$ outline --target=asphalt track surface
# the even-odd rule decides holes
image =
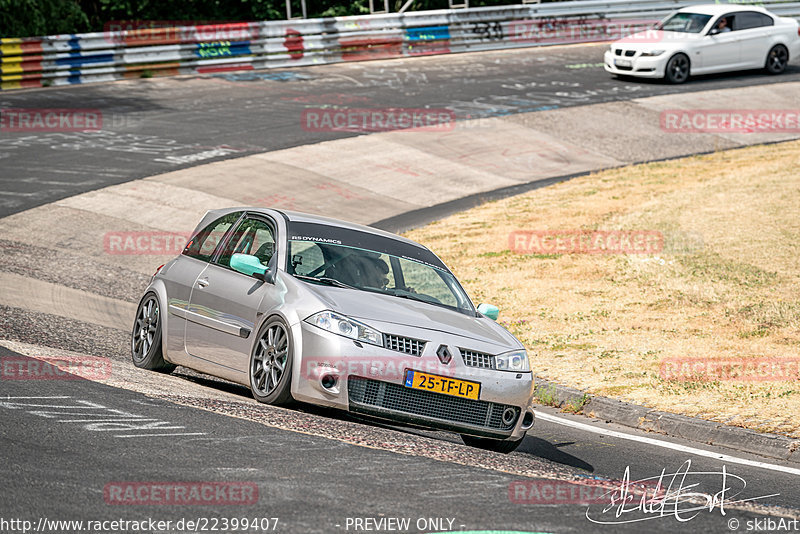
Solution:
[[[392,451],[392,442],[410,436],[424,444],[430,438],[443,447],[461,448],[455,435],[391,428],[366,422],[356,422],[365,435],[381,436],[359,444],[327,438],[314,431],[289,431],[242,416],[231,417],[92,382],[70,381],[3,381],[0,396],[0,461],[2,465],[0,519],[138,520],[149,518],[177,521],[182,518],[279,517],[278,532],[365,532],[347,526],[348,518],[410,517],[410,532],[444,531],[448,528],[414,528],[418,518],[452,518],[441,526],[459,530],[512,530],[526,532],[726,532],[733,517],[744,531],[748,520],[800,516],[798,475],[782,471],[780,462],[655,435],[660,440],[778,466],[744,465],[581,430],[539,419],[519,450],[507,458],[536,468],[534,474],[522,474],[486,462],[443,460]],[[680,88],[655,83],[612,80],[597,66],[603,46],[558,48],[318,67],[295,70],[144,81],[0,94],[0,107],[100,108],[107,124],[99,134],[0,133],[0,212],[3,216],[85,191],[209,161],[326,140],[349,134],[314,133],[302,129],[299,118],[304,109],[329,105],[356,107],[449,107],[462,119],[611,101],[682,91],[696,91],[800,79],[798,67],[778,79],[753,73],[702,78]],[[728,474],[729,500],[758,498],[763,507],[752,510],[716,506],[683,523],[672,515],[647,521],[603,526],[588,519],[616,521],[615,508],[603,513],[604,505],[579,503],[542,504],[510,498],[509,486],[516,482],[551,484],[553,480],[620,480],[628,467],[633,481],[679,471],[691,460],[684,490],[715,496],[723,489],[722,469]],[[103,490],[108,484],[128,481],[226,481],[254,483],[258,488],[258,501],[249,505],[124,506],[105,502]],[[147,435],[162,431],[115,430],[84,421],[87,403],[133,414],[175,435]],[[308,414],[332,427],[353,421],[341,414],[299,407],[288,414]],[[540,412],[638,437],[655,437],[581,417],[566,416],[539,407]],[[178,158],[222,148],[238,150],[216,157],[175,164]],[[204,386],[234,391],[245,402],[248,391],[205,380]],[[37,414],[39,401],[56,407],[43,409],[57,414]],[[618,519],[640,519],[645,516],[632,511]],[[23,358],[0,347],[1,357]]]
[[[0,405],[3,421],[0,439],[4,465],[2,518],[25,520],[37,525],[40,520],[141,521],[151,518],[161,521],[198,520],[202,518],[278,518],[279,532],[364,532],[347,524],[356,518],[409,517],[413,526],[404,532],[494,530],[526,532],[641,532],[642,524],[600,525],[585,519],[616,521],[615,508],[603,513],[607,503],[588,505],[584,503],[539,504],[525,501],[532,493],[516,493],[513,485],[534,483],[543,493],[555,474],[567,480],[572,476],[620,479],[628,465],[633,479],[659,475],[653,467],[663,465],[667,472],[680,471],[682,462],[693,460],[683,490],[717,495],[722,489],[722,463],[708,459],[663,453],[660,449],[586,433],[565,432],[558,426],[540,422],[516,455],[540,459],[547,478],[515,476],[501,471],[397,453],[269,427],[242,419],[214,414],[85,380],[50,381],[45,389],[33,381],[5,381]],[[168,482],[226,482],[257,487],[254,498],[226,503],[221,499],[201,504],[125,505],[109,489],[130,483]],[[729,465],[727,487],[742,493],[730,500],[783,493],[764,502],[792,506],[785,489],[795,483],[797,476]],[[682,525],[672,515],[647,522],[648,531],[673,533],[678,526],[690,531],[720,532],[731,518],[745,522],[764,518],[763,512],[727,508],[723,517],[718,506],[713,512],[703,511]],[[418,519],[446,518],[445,529],[414,528]],[[0,356],[25,361],[24,357],[0,347]],[[680,513],[685,520],[696,514],[686,502]],[[604,458],[601,465],[592,464],[594,458]],[[746,488],[733,476],[746,480]],[[643,516],[634,513],[622,519]]]
[[[793,63],[782,76],[772,77],[756,71],[701,77],[677,87],[657,81],[615,80],[600,67],[606,45],[542,48],[343,64],[291,69],[130,81],[0,93],[0,108],[59,108],[100,110],[103,128],[96,132],[0,132],[0,217],[94,189],[212,161],[351,136],[356,133],[311,131],[302,124],[302,112],[310,108],[411,108],[446,109],[454,112],[457,120],[504,115],[667,94],[800,80],[800,67]]]

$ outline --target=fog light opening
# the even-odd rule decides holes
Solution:
[[[532,427],[534,422],[534,415],[532,411],[526,411],[521,425],[522,429],[528,429]]]
[[[322,387],[328,390],[333,390],[337,386],[338,382],[338,377],[330,374],[325,374],[327,375],[322,376],[320,380]]]
[[[516,417],[516,411],[512,408],[506,408],[502,414],[502,420],[503,424],[507,426],[512,424]]]

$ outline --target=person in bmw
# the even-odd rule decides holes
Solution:
[[[434,253],[416,242],[373,228],[303,213],[256,208],[233,208],[207,212],[181,254],[157,270],[139,303],[131,337],[132,360],[137,367],[169,373],[177,364],[248,386],[257,401],[278,405],[297,401],[335,408],[394,422],[459,433],[468,445],[506,453],[514,450],[534,424],[532,374],[526,350],[520,341],[495,322],[499,309],[485,303],[476,308],[454,275]]]

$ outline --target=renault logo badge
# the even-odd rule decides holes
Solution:
[[[440,361],[443,365],[447,365],[452,360],[452,356],[449,350],[446,345],[440,345],[436,353]]]

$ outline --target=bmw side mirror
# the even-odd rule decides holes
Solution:
[[[720,32],[721,31],[717,28],[713,28],[709,31],[709,35],[713,36],[719,34]]]
[[[493,305],[484,303],[477,306],[477,311],[483,315],[491,319],[497,321],[499,314],[499,308]]]
[[[274,283],[274,271],[263,265],[256,256],[247,254],[236,253],[231,256],[230,267],[236,271],[249,276],[254,276],[269,283]]]

